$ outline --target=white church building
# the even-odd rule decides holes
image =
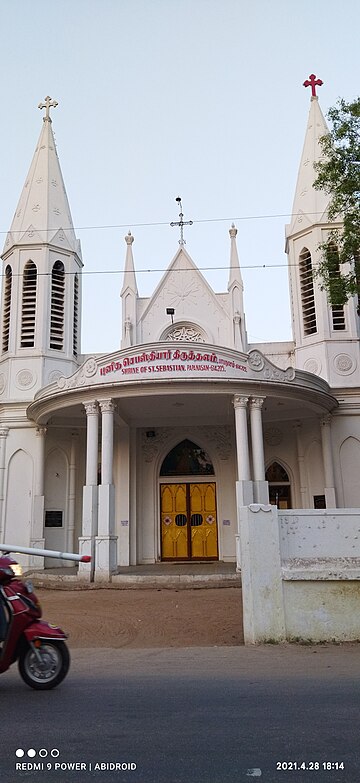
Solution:
[[[285,228],[293,331],[292,342],[248,344],[241,272],[237,250],[235,226],[230,227],[229,274],[227,292],[214,292],[180,241],[178,250],[151,298],[138,296],[131,231],[125,238],[126,255],[122,291],[122,335],[117,352],[105,355],[81,355],[82,260],[80,244],[75,234],[53,134],[50,111],[54,103],[47,97],[40,136],[3,250],[0,352],[0,542],[93,554],[92,566],[80,565],[83,579],[109,580],[118,567],[164,561],[235,561],[239,506],[270,503],[282,510],[360,508],[360,354],[358,303],[355,297],[342,307],[331,307],[312,273],[320,244],[329,233],[326,193],[313,190],[314,164],[320,157],[319,137],[328,131],[316,94],[312,95],[290,224]],[[35,557],[32,564],[42,569],[55,564]]]

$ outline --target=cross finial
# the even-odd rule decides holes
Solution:
[[[181,197],[178,197],[175,199],[179,206],[180,210],[179,216],[180,220],[176,222],[171,222],[170,225],[171,227],[175,226],[179,226],[180,228],[180,234],[179,245],[184,246],[186,243],[183,236],[183,227],[186,225],[193,225],[193,221],[189,221],[185,222],[183,220],[184,214],[183,216],[182,208]]]
[[[40,109],[44,109],[45,107],[46,111],[45,115],[43,118],[44,121],[48,121],[51,122],[50,113],[49,114],[50,107],[56,108],[55,107],[59,104],[54,100],[52,100],[50,96],[46,96],[44,100],[46,102],[42,103],[39,103],[38,108]]]
[[[321,79],[317,79],[315,74],[311,74],[308,79],[304,81],[303,86],[307,87],[311,85],[312,93],[312,97],[317,97],[316,92],[316,86],[321,86],[323,85],[323,81]]]

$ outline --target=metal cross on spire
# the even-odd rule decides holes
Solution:
[[[46,102],[42,103],[39,103],[38,108],[40,109],[44,109],[45,107],[46,111],[45,115],[43,118],[44,121],[47,121],[52,122],[49,111],[51,107],[55,108],[58,104],[59,103],[54,100],[52,100],[50,96],[46,96],[44,100]]]
[[[322,80],[317,78],[315,74],[311,74],[308,79],[304,81],[303,86],[307,87],[311,85],[312,93],[312,97],[317,97],[316,92],[316,86],[320,86],[324,85]]]
[[[180,220],[176,222],[171,222],[170,225],[171,227],[175,226],[179,226],[180,228],[180,234],[179,245],[182,246],[186,244],[186,241],[184,240],[183,231],[183,227],[186,225],[193,225],[193,221],[190,221],[184,222],[183,218],[184,216],[182,210],[182,208],[181,197],[178,197],[175,199],[179,206],[180,210],[179,216]]]

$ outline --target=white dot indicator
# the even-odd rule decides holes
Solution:
[[[36,750],[31,748],[27,751],[27,755],[32,758],[36,756]]]
[[[39,750],[39,756],[42,757],[46,757],[48,754],[48,750],[43,748]]]
[[[23,757],[25,752],[24,751],[24,750],[20,748],[15,751],[15,755],[18,757]]]
[[[53,757],[57,757],[61,754],[60,753],[59,749],[55,748],[51,750],[51,756]]]

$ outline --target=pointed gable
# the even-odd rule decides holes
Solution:
[[[151,298],[144,301],[139,325],[141,330],[141,336],[144,341],[159,340],[168,329],[170,322],[170,317],[166,312],[166,308],[171,308],[175,311],[173,317],[174,324],[187,324],[192,327],[197,326],[207,342],[223,342],[220,337],[226,321],[226,327],[228,316],[223,306],[185,249],[182,245],[175,255],[170,265]]]

